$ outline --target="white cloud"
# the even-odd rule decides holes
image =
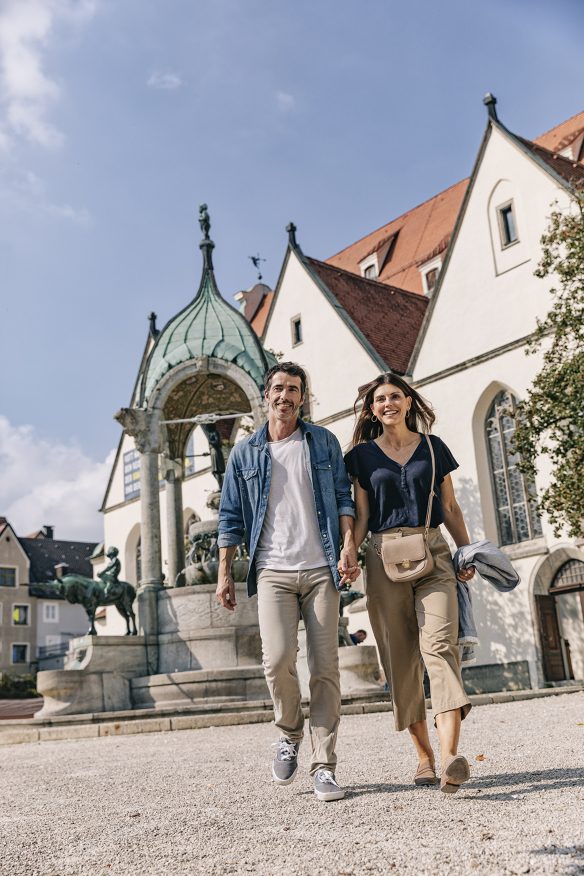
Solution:
[[[78,210],[67,204],[63,205],[59,205],[48,203],[43,205],[43,209],[50,214],[60,218],[67,219],[79,223],[86,223],[90,221],[90,213],[85,209]]]
[[[103,539],[103,522],[97,510],[101,505],[115,454],[113,449],[104,462],[98,462],[85,455],[77,446],[50,442],[40,437],[31,426],[13,427],[5,416],[0,416],[0,514],[8,518],[17,533],[24,536],[46,524],[55,524],[57,538],[94,541]]]
[[[278,92],[276,96],[278,107],[282,112],[287,112],[293,109],[296,103],[295,98],[291,94],[283,92]]]
[[[0,180],[0,216],[6,216],[12,219],[17,211],[27,212],[38,216],[44,214],[79,224],[88,224],[91,220],[91,216],[88,210],[84,208],[76,208],[68,204],[56,204],[51,202],[47,195],[47,187],[44,181],[31,171],[6,174]]]
[[[1,0],[0,7],[0,148],[7,150],[13,143],[16,136],[48,148],[55,148],[62,144],[63,134],[45,118],[49,108],[60,98],[61,87],[43,71],[43,53],[48,47],[51,36],[58,24],[81,25],[94,15],[98,0]]]
[[[158,72],[151,75],[147,82],[147,86],[161,90],[166,90],[178,88],[183,84],[182,79],[179,75],[172,73],[160,73]]]

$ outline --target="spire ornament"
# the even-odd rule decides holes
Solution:
[[[212,257],[212,251],[214,247],[214,242],[210,239],[209,234],[211,224],[206,202],[199,205],[199,223],[204,236],[200,243],[200,247],[203,253],[204,261],[204,269],[213,270]]]

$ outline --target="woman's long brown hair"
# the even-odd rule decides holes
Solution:
[[[378,437],[383,433],[382,423],[378,420],[374,422],[371,407],[376,389],[380,386],[389,384],[401,390],[405,396],[412,399],[410,410],[407,420],[407,426],[410,431],[424,434],[429,434],[435,420],[435,415],[429,403],[409,384],[399,376],[391,373],[384,373],[359,388],[359,393],[354,406],[355,415],[357,415],[357,405],[362,402],[363,406],[355,427],[353,438],[353,446]]]

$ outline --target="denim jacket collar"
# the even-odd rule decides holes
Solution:
[[[268,443],[268,421],[262,427],[262,428],[255,433],[251,438],[249,443],[260,448],[261,450],[265,450]],[[310,424],[305,423],[299,416],[297,419],[297,428],[300,428],[303,435],[308,434],[312,439],[312,433]]]

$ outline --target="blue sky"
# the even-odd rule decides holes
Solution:
[[[584,109],[580,72],[584,9],[582,2],[523,0],[411,0],[295,0],[3,0],[0,9],[0,248],[2,314],[0,436],[0,514],[8,514],[22,532],[53,521],[71,537],[100,537],[101,525],[96,510],[108,468],[105,460],[121,434],[112,413],[129,402],[148,328],[147,314],[155,309],[161,326],[195,295],[200,276],[198,204],[206,200],[211,215],[217,279],[226,299],[255,281],[249,254],[261,253],[265,282],[274,285],[286,247],[285,225],[293,219],[304,252],[323,259],[469,174],[485,127],[484,93],[495,93],[500,117],[511,130],[532,138]]]

